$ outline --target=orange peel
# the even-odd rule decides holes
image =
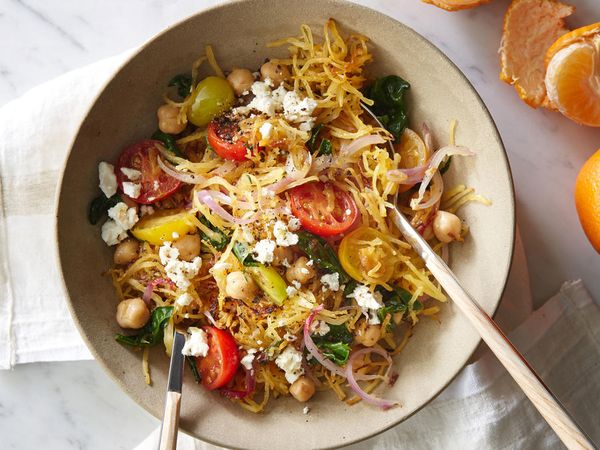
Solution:
[[[490,1],[491,0],[421,0],[425,3],[431,4],[447,11],[457,11],[461,10],[474,8]]]
[[[500,79],[514,86],[522,100],[532,107],[551,106],[546,94],[544,79],[546,71],[545,66],[545,56],[547,51],[556,40],[569,31],[563,20],[574,12],[574,7],[561,3],[556,0],[513,0],[504,17],[503,35],[500,51],[501,68]]]

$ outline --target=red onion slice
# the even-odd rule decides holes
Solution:
[[[220,393],[224,396],[233,399],[241,399],[246,397],[254,391],[256,382],[254,370],[254,366],[249,370],[243,367],[246,373],[245,384],[245,389],[243,390],[224,389],[220,389]]]
[[[422,210],[436,206],[440,202],[442,194],[443,194],[444,186],[443,180],[440,173],[436,170],[429,181],[427,179],[427,184],[431,181],[431,188],[429,192],[429,197],[424,203],[420,203],[423,199],[426,190],[422,187],[426,185],[426,179],[424,179],[419,190],[418,197],[410,201],[410,207],[414,210]]]
[[[151,303],[151,297],[153,293],[154,288],[159,284],[163,284],[167,285],[173,289],[177,289],[175,283],[169,279],[165,278],[157,278],[148,283],[145,289],[142,297],[144,301],[148,306],[152,306]]]
[[[178,180],[188,184],[201,184],[206,182],[206,178],[199,175],[183,172],[178,171],[173,167],[169,164],[165,162],[158,155],[157,157],[158,164],[163,171],[170,176]]]
[[[392,361],[388,353],[380,347],[376,346],[371,348],[364,348],[353,353],[350,358],[346,367],[346,377],[351,388],[361,399],[367,403],[371,404],[385,410],[389,409],[399,403],[396,401],[381,399],[365,392],[357,383],[357,375],[354,374],[353,369],[353,363],[361,356],[368,353],[376,353],[383,357],[388,361],[390,365],[387,372],[390,370]]]
[[[363,136],[355,140],[347,145],[342,145],[340,150],[340,154],[345,158],[351,158],[356,154],[362,149],[369,146],[378,144],[382,144],[386,142],[382,136],[376,134],[374,135],[369,135]]]
[[[322,365],[335,374],[346,378],[346,375],[344,369],[340,367],[324,356],[322,354],[310,336],[310,327],[318,313],[323,309],[323,305],[320,305],[312,310],[304,325],[304,344],[312,356]]]
[[[231,161],[226,161],[221,165],[210,173],[211,176],[222,176],[226,175],[236,168],[237,167],[235,163]]]
[[[402,169],[392,169],[387,172],[387,176],[390,180],[399,184],[406,185],[414,185],[422,181],[426,171],[427,165],[419,166],[414,168]]]
[[[277,194],[282,192],[287,189],[289,185],[306,177],[310,170],[312,165],[312,156],[307,150],[305,158],[302,168],[298,169],[293,163],[293,160],[290,165],[291,169],[288,173],[288,175],[279,181],[267,187],[267,189]]]
[[[233,204],[233,200],[227,195],[221,192],[217,191],[206,191],[216,200],[220,202],[229,206]],[[236,206],[241,209],[251,210],[255,209],[255,204],[247,202],[237,201]]]
[[[197,196],[200,202],[206,205],[213,213],[217,215],[223,219],[235,224],[242,225],[251,223],[257,220],[258,216],[258,213],[249,218],[245,219],[237,218],[233,216],[219,205],[215,200],[212,195],[211,191],[202,190],[197,192]]]

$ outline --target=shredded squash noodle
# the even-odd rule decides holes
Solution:
[[[349,406],[361,401],[386,409],[400,403],[401,399],[384,400],[385,389],[374,390],[397,380],[392,357],[402,352],[419,320],[436,319],[447,296],[391,221],[387,210],[395,202],[439,254],[446,256],[449,243],[465,239],[468,229],[454,214],[468,202],[491,203],[464,184],[445,190],[442,174],[454,159],[473,153],[455,145],[455,121],[450,131],[451,141],[437,157],[428,127],[422,136],[406,128],[406,110],[402,95],[411,85],[397,76],[367,80],[365,69],[373,59],[367,37],[357,34],[343,35],[330,18],[318,39],[308,25],[301,25],[300,34],[267,45],[287,49],[287,57],[270,60],[257,71],[237,69],[228,72],[219,66],[217,55],[209,45],[191,68],[191,74],[173,78],[159,113],[159,131],[152,138],[125,149],[114,169],[120,199],[111,203],[101,236],[110,245],[116,245],[114,266],[109,272],[118,298],[117,321],[125,331],[117,336],[118,342],[142,349],[144,379],[151,384],[148,347],[162,344],[170,356],[175,329],[188,334],[184,351],[194,375],[208,389],[217,390],[250,412],[266,411],[270,400],[290,394],[301,402],[328,389]],[[107,203],[113,194],[100,167],[101,188]],[[385,128],[368,117],[365,106],[379,116]],[[387,141],[393,141],[397,151],[390,153]],[[387,102],[385,94],[400,94]]]

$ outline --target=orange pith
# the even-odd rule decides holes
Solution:
[[[593,156],[589,158],[581,169],[576,180],[574,197],[577,211],[583,230],[594,248],[600,253],[600,149]]]

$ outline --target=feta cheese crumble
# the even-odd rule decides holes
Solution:
[[[368,286],[360,284],[356,287],[352,293],[347,296],[350,298],[354,298],[359,306],[360,306],[363,312],[368,319],[368,324],[379,324],[380,322],[378,317],[376,311],[382,307],[382,295],[378,292],[371,293]]]
[[[307,406],[306,405],[303,409],[303,413],[304,415],[308,415],[310,411],[310,408]]]
[[[273,125],[269,122],[265,122],[259,129],[260,134],[263,140],[266,140],[270,138],[273,129]]]
[[[292,286],[288,286],[286,287],[286,291],[288,298],[290,298],[297,294],[298,290],[296,287]]]
[[[187,356],[198,356],[203,357],[207,355],[209,348],[207,340],[206,332],[200,328],[194,327],[189,327],[187,331],[190,333],[186,337],[186,341],[182,350],[182,355]]]
[[[317,106],[317,102],[313,99],[308,97],[301,99],[296,91],[289,91],[284,95],[283,102],[284,116],[287,121],[295,123],[306,123],[308,128],[302,131],[309,131],[312,127],[314,120],[311,116]]]
[[[330,329],[329,325],[325,322],[320,320],[315,320],[311,325],[310,330],[311,332],[320,336],[325,336],[328,332],[329,334]]]
[[[176,299],[175,304],[181,307],[187,306],[190,305],[193,300],[193,298],[190,294],[186,292],[181,295]]]
[[[128,235],[126,230],[121,227],[112,220],[107,220],[103,225],[101,231],[101,236],[107,245],[112,246],[116,245],[120,242],[126,239]]]
[[[273,262],[274,257],[273,251],[274,252],[276,244],[274,241],[267,239],[263,239],[256,244],[253,251],[256,260],[264,264]]]
[[[124,240],[128,237],[127,230],[131,229],[139,219],[135,208],[129,208],[124,202],[120,202],[108,210],[109,219],[103,224],[101,231],[101,236],[107,245],[111,246],[115,245]]]
[[[256,349],[249,349],[246,355],[242,358],[240,362],[243,367],[247,370],[251,370],[252,369],[252,365],[255,358],[255,355],[257,351]]]
[[[190,285],[190,279],[196,276],[202,264],[202,260],[200,257],[196,257],[190,262],[179,260],[179,250],[171,246],[171,242],[165,241],[159,250],[159,256],[161,264],[164,266],[168,278],[174,282],[178,288],[184,291],[187,290]]]
[[[288,221],[288,229],[292,231],[296,231],[300,229],[301,225],[300,220],[295,217],[290,217],[290,218]]]
[[[123,166],[120,170],[128,179],[132,181],[136,181],[140,179],[141,175],[141,171],[135,169],[124,167]]]
[[[141,192],[141,186],[139,183],[127,182],[123,182],[122,185],[123,189],[123,193],[129,197],[135,199],[139,197]]]
[[[320,280],[323,285],[324,290],[338,291],[340,287],[339,280],[339,273],[335,272],[337,273],[326,274],[322,276],[321,276]]]
[[[295,382],[304,372],[302,365],[302,353],[291,346],[288,346],[275,360],[276,365],[285,372],[285,379],[291,384]]]
[[[114,172],[114,166],[108,163],[104,162],[100,162],[98,166],[99,176],[99,186],[102,191],[107,198],[109,198],[114,195],[117,191],[117,181],[116,176]]]
[[[277,220],[273,228],[273,234],[276,240],[276,245],[283,247],[288,247],[297,244],[299,240],[298,235],[294,233],[290,232],[288,228],[284,222],[280,220]]]

